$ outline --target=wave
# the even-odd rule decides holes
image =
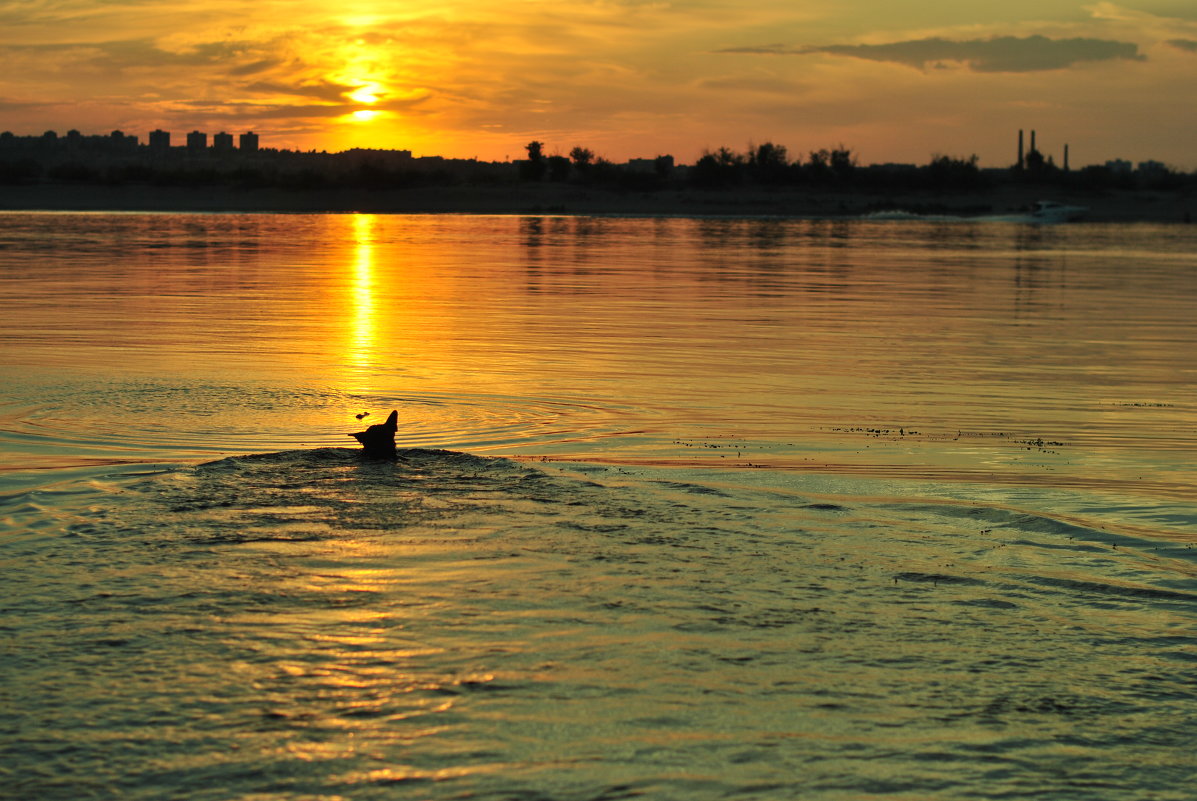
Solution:
[[[96,473],[44,495],[14,492],[0,501],[0,513],[28,520],[29,504],[54,524],[4,539],[4,630],[21,644],[5,682],[31,723],[13,736],[11,767],[20,794],[59,799],[85,785],[92,794],[202,799],[195,772],[231,795],[253,795],[267,779],[283,794],[383,795],[413,780],[427,798],[599,797],[618,785],[698,801],[761,791],[761,776],[774,777],[765,797],[796,797],[815,787],[868,796],[879,787],[858,765],[905,777],[911,793],[1011,797],[1057,773],[1059,744],[1084,725],[1083,755],[1089,797],[1114,801],[1130,787],[1168,789],[1177,776],[1160,774],[1150,749],[1190,755],[1196,698],[1188,683],[1197,595],[1192,561],[1100,540],[1117,533],[1081,521],[974,502],[933,503],[907,484],[907,496],[862,494],[859,478],[778,472],[529,463],[446,450],[406,448],[395,461],[369,460],[350,448],[314,448],[236,456],[173,469]],[[954,779],[923,768],[949,761]]]

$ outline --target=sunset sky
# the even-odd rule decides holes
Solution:
[[[356,146],[412,149],[416,155],[517,159],[530,139],[542,140],[551,154],[582,144],[615,161],[669,153],[690,163],[705,149],[774,141],[796,154],[843,143],[865,162],[925,162],[934,154],[979,155],[985,166],[1003,166],[1015,160],[1018,129],[1037,129],[1040,149],[1059,160],[1064,143],[1071,145],[1071,165],[1154,158],[1185,169],[1197,168],[1197,3],[1192,0],[1123,0],[1119,3],[1066,0],[759,0],[750,4],[728,0],[608,0],[544,2],[540,0],[360,0],[180,0],[172,3],[131,0],[12,0],[0,3],[0,130],[36,135],[47,129],[103,133],[119,128],[142,138],[157,126],[174,132],[176,144],[188,130],[258,132],[263,146],[337,151]]]

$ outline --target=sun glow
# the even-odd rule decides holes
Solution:
[[[377,110],[365,109],[354,110],[349,116],[354,122],[370,122],[380,117],[383,113]]]
[[[350,99],[356,102],[371,105],[381,101],[381,87],[375,83],[369,83],[359,87],[346,95]]]

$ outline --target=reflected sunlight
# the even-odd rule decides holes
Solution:
[[[359,214],[353,216],[354,261],[349,286],[349,304],[351,311],[349,334],[346,351],[346,361],[352,372],[360,375],[372,368],[377,339],[377,310],[375,292],[375,262],[374,243],[377,220],[375,215]]]

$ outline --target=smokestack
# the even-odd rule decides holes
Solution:
[[[1030,148],[1032,152],[1037,151],[1036,140],[1036,131],[1032,129],[1031,133],[1030,144]]]
[[[1024,131],[1019,128],[1018,137],[1018,158],[1017,165],[1020,170],[1024,168]]]
[[[1069,171],[1069,145],[1065,143],[1064,147],[1064,151],[1063,166],[1064,171]]]

